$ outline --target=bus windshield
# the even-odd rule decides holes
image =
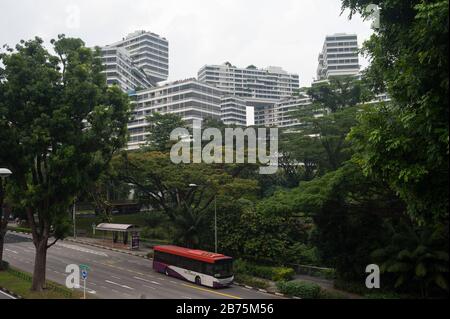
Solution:
[[[233,276],[233,269],[232,265],[233,261],[232,259],[227,259],[229,260],[220,260],[215,262],[213,267],[214,269],[214,277],[219,278],[227,278]]]

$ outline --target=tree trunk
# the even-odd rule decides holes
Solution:
[[[36,251],[34,268],[32,286],[31,290],[33,291],[42,292],[45,287],[46,269],[46,263],[47,245],[48,239],[41,239],[36,246]]]
[[[0,271],[3,263],[3,254],[4,244],[4,240],[5,236],[2,234],[2,230],[0,230]]]

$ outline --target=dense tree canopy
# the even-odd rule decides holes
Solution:
[[[1,145],[0,159],[15,171],[12,180],[14,185],[13,190],[14,205],[26,208],[36,250],[35,266],[33,280],[33,290],[43,290],[45,280],[46,252],[56,241],[64,236],[69,225],[67,221],[67,211],[75,195],[90,181],[95,180],[104,169],[115,151],[121,148],[125,142],[129,106],[127,97],[117,87],[107,88],[99,53],[86,47],[80,39],[67,38],[62,35],[52,42],[56,56],[49,53],[39,38],[28,41],[23,41],[14,48],[0,55],[4,68],[0,70],[1,80],[0,85],[0,121],[2,135],[7,134],[7,145]],[[47,242],[53,237],[52,244]],[[7,148],[10,143],[13,147]]]

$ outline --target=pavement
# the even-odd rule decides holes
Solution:
[[[234,285],[226,289],[215,290],[153,272],[152,261],[144,258],[105,249],[67,241],[60,241],[49,249],[47,255],[47,279],[65,285],[67,273],[65,273],[66,266],[70,264],[87,264],[90,268],[86,285],[88,295],[94,298],[111,299],[276,299],[283,297],[256,290]],[[31,241],[31,235],[8,232],[5,239],[4,258],[13,267],[32,273],[34,263],[35,249]]]

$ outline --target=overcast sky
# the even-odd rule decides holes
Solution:
[[[252,64],[259,67],[280,66],[290,72],[299,74],[301,86],[310,85],[317,67],[317,56],[322,47],[325,35],[339,32],[358,33],[360,43],[371,35],[370,22],[365,22],[358,17],[348,20],[348,11],[341,15],[341,0],[127,0],[0,0],[0,44],[14,45],[21,39],[28,39],[37,35],[48,41],[59,33],[82,38],[88,46],[109,44],[117,41],[130,32],[140,29],[151,31],[168,39],[170,52],[169,70],[169,80],[175,80],[197,76],[198,69],[205,64],[220,64],[229,60],[233,65],[245,67]]]

